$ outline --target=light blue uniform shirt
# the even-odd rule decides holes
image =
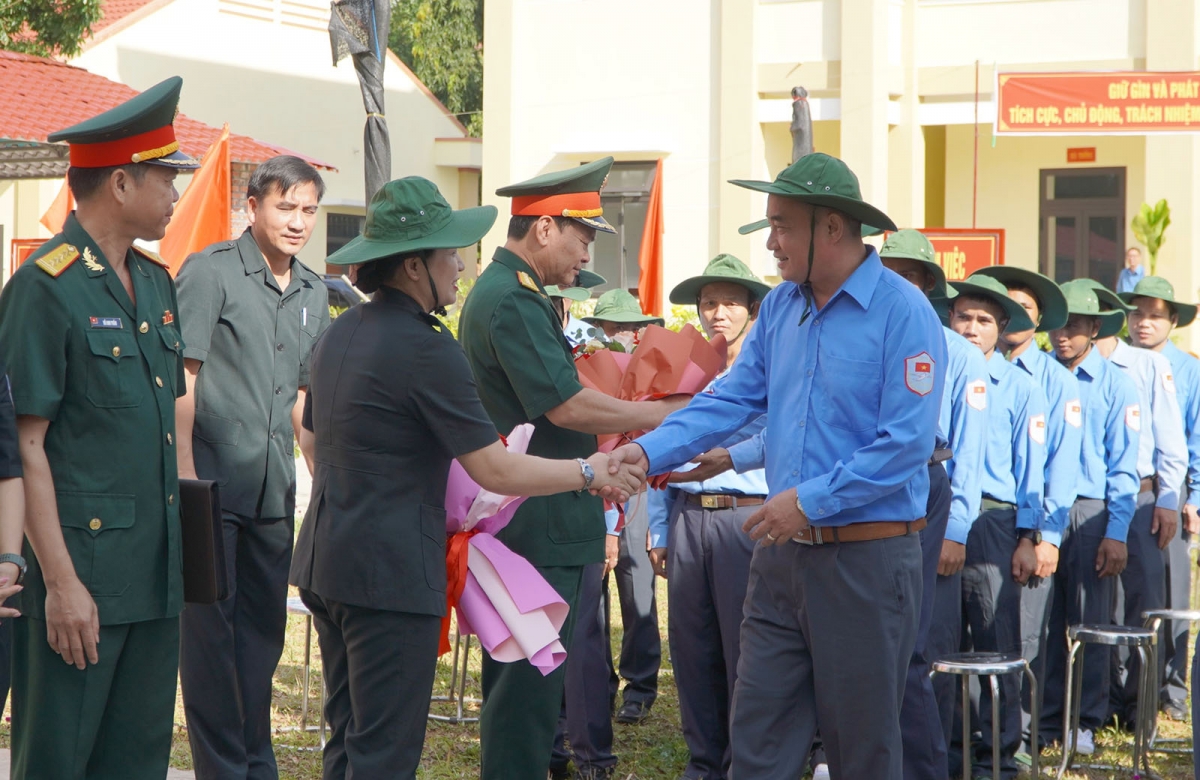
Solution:
[[[1106,500],[1109,516],[1105,536],[1122,543],[1126,541],[1139,490],[1137,464],[1140,412],[1136,387],[1118,368],[1105,360],[1094,346],[1074,371],[1079,384],[1084,426],[1081,453],[1082,472],[1079,476],[1077,492],[1080,497]]]
[[[1165,356],[1149,350],[1137,349],[1119,340],[1108,360],[1123,370],[1137,388],[1140,410],[1138,417],[1140,431],[1137,466],[1139,479],[1158,474],[1160,482],[1156,506],[1174,511],[1180,510],[1179,492],[1186,478],[1187,462],[1187,444],[1170,363]]]
[[[1044,519],[1040,530],[1044,541],[1060,547],[1063,533],[1069,521],[1069,511],[1078,494],[1078,481],[1083,431],[1079,384],[1074,375],[1049,355],[1040,351],[1035,344],[1013,360],[1013,365],[1027,372],[1041,388],[1047,400],[1046,451],[1046,464],[1044,480]]]
[[[1177,398],[1182,414],[1185,435],[1187,439],[1188,457],[1187,490],[1196,499],[1187,502],[1194,504],[1200,501],[1200,360],[1178,348],[1168,340],[1160,353],[1167,358],[1171,365]]]
[[[1116,292],[1120,293],[1133,292],[1136,285],[1145,277],[1145,267],[1141,264],[1133,271],[1127,268],[1122,268],[1119,274]]]
[[[1045,408],[1047,403],[1041,390],[1029,375],[1007,362],[999,352],[995,351],[987,361],[990,381],[987,416],[988,421],[982,485],[983,494],[997,501],[1010,503],[1016,506],[1016,528],[1038,529],[1042,526],[1046,430]]]
[[[953,458],[943,464],[950,478],[951,504],[945,539],[965,545],[971,527],[979,513],[981,496],[989,395],[988,365],[980,349],[949,328],[943,328],[947,349],[946,384],[940,407],[938,438],[952,449]]]
[[[664,473],[718,444],[764,413],[768,415],[766,445],[767,482],[772,495],[794,488],[813,526],[838,526],[867,521],[911,521],[924,516],[928,493],[927,461],[934,448],[946,360],[946,346],[936,314],[919,289],[883,267],[872,248],[863,262],[820,310],[811,307],[795,283],[786,282],[773,289],[763,301],[758,319],[728,375],[714,393],[698,395],[687,407],[669,416],[661,427],[637,439],[650,460],[650,473]]]

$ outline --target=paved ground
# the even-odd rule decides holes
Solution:
[[[9,750],[5,749],[0,749],[0,780],[8,780],[9,776],[10,756]],[[166,776],[165,780],[194,780],[195,775],[191,772],[186,772],[175,770],[169,770]]]

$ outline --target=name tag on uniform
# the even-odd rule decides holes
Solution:
[[[91,316],[89,320],[91,328],[96,329],[123,329],[123,322],[121,317],[101,317]]]

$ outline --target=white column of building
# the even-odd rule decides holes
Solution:
[[[900,99],[900,122],[889,131],[889,161],[888,214],[901,228],[925,226],[925,143],[919,120],[919,99],[917,58],[915,54],[916,29],[918,17],[916,0],[904,0],[901,29],[901,64],[903,75],[903,93]]]
[[[754,214],[752,192],[726,183],[731,179],[754,178],[753,160],[761,157],[761,132],[756,113],[758,99],[754,55],[754,16],[758,0],[714,0],[714,54],[715,58],[714,103],[717,110],[717,161],[712,167],[714,204],[717,208],[710,221],[710,257],[722,252],[730,253],[743,259],[749,260],[751,240],[761,240],[761,233],[752,237],[739,235],[736,228],[762,215]]]
[[[841,0],[841,101],[840,144],[841,156],[858,177],[864,199],[886,211],[888,206],[889,151],[888,126],[888,0]]]
[[[513,151],[513,92],[514,0],[488,0],[484,20],[484,38],[487,42],[486,63],[484,70],[483,113],[484,131],[481,204],[496,205],[500,212],[493,229],[483,238],[481,258],[485,265],[490,262],[495,247],[503,245],[507,230],[510,203],[508,199],[495,196],[495,190],[511,183],[511,159]]]

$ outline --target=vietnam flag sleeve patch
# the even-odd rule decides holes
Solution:
[[[934,360],[926,351],[905,359],[905,384],[908,390],[920,396],[925,396],[932,392],[934,385]]]

